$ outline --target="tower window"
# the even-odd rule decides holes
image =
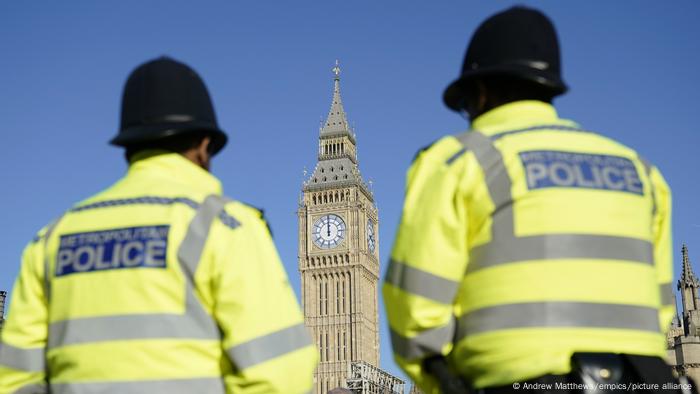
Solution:
[[[328,314],[328,287],[327,278],[324,278],[324,299],[323,301],[324,305],[323,309],[325,314]]]
[[[347,331],[343,330],[343,339],[342,343],[343,355],[343,360],[347,360],[347,346],[346,344],[347,340],[346,336],[346,332]]]
[[[340,283],[338,282],[338,278],[336,275],[336,314],[339,314],[341,309],[340,304]]]
[[[341,297],[342,313],[344,313],[346,312],[346,308],[345,303],[346,297],[345,292],[346,294],[345,281],[345,275],[343,275],[342,286],[342,290]]]
[[[319,298],[321,298],[323,296],[322,287],[322,282],[319,277],[318,284],[319,284],[318,293]],[[318,314],[321,315],[323,314],[322,307],[322,303],[319,303],[318,306]]]

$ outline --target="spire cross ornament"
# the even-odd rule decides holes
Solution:
[[[340,60],[336,59],[335,66],[332,70],[335,75],[335,79],[339,79],[340,71],[341,71],[339,65],[339,61]]]

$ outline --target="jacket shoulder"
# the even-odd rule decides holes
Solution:
[[[439,162],[449,164],[466,151],[455,135],[447,135],[438,139],[432,143],[418,151],[414,157],[412,164],[415,164],[420,161]]]
[[[271,233],[269,225],[264,215],[264,210],[249,204],[237,200],[227,199],[227,202],[220,218],[224,224],[227,224],[227,219],[229,218],[234,220],[241,226],[251,225],[257,223],[263,222]]]

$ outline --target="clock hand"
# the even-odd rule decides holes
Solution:
[[[330,237],[330,225],[329,216],[327,216],[327,236]]]

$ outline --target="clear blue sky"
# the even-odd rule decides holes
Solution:
[[[314,168],[319,122],[328,112],[332,91],[332,66],[336,58],[341,59],[343,100],[351,122],[356,128],[362,174],[373,181],[380,217],[380,250],[382,263],[386,262],[400,214],[405,172],[416,150],[443,135],[467,128],[465,121],[442,106],[441,93],[447,83],[457,76],[468,39],[480,20],[514,3],[510,1],[323,1],[232,2],[218,1],[122,1],[4,2],[0,7],[0,119],[1,173],[0,289],[10,289],[17,273],[23,246],[47,222],[78,201],[106,187],[126,171],[121,151],[106,144],[117,129],[122,85],[129,72],[139,63],[166,53],[198,69],[211,91],[221,126],[230,134],[230,145],[215,159],[213,172],[223,181],[227,195],[264,208],[292,283],[298,290],[296,209],[304,167]],[[700,260],[700,216],[698,208],[700,157],[697,115],[700,104],[700,26],[697,22],[700,3],[688,0],[669,3],[654,1],[614,2],[596,1],[526,2],[544,10],[557,24],[563,49],[564,75],[572,90],[556,102],[561,114],[636,148],[663,171],[674,193],[674,252],[678,266],[681,243],[688,243],[691,259]],[[382,315],[382,366],[396,374]]]

